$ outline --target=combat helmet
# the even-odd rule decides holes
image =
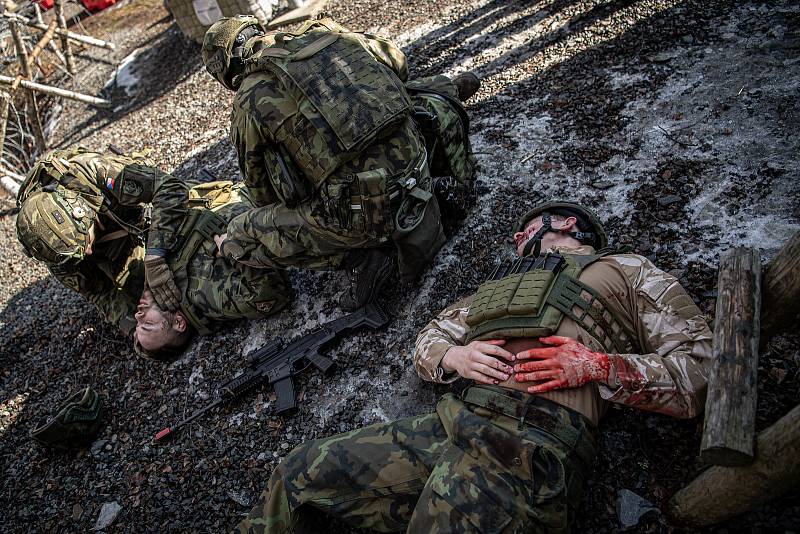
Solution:
[[[57,265],[72,261],[80,261],[84,256],[89,238],[89,231],[97,215],[89,203],[76,192],[69,191],[59,185],[51,190],[41,190],[34,193],[21,203],[16,225],[17,236],[27,255],[52,265]]]
[[[540,252],[542,236],[547,232],[560,232],[560,230],[554,229],[551,224],[551,215],[573,216],[578,220],[578,226],[583,230],[576,232],[562,232],[577,240],[583,244],[592,246],[597,250],[604,248],[608,245],[608,238],[599,217],[591,210],[577,203],[568,201],[548,201],[536,205],[519,219],[515,227],[515,232],[523,232],[528,223],[534,218],[541,214],[543,225],[527,242],[522,255],[526,256],[530,254],[536,255]]]
[[[251,37],[265,33],[264,29],[256,17],[248,15],[238,15],[230,18],[225,17],[213,24],[207,31],[204,37],[202,47],[202,57],[207,71],[224,86],[230,90],[236,90],[239,81],[234,81],[235,77],[242,70],[244,45]]]
[[[93,388],[88,387],[71,395],[58,410],[57,414],[42,425],[33,430],[30,435],[34,439],[43,445],[59,449],[68,449],[88,446],[98,434],[103,424],[105,411],[101,397]]]

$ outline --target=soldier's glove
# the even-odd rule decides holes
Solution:
[[[147,255],[144,262],[146,281],[155,301],[162,310],[173,311],[179,309],[181,300],[181,294],[175,283],[172,272],[163,256],[151,255]]]
[[[517,382],[537,381],[542,383],[528,388],[528,393],[541,393],[558,389],[579,387],[589,382],[596,381],[607,382],[612,365],[609,355],[591,351],[584,345],[573,339],[560,336],[539,337],[540,342],[552,346],[522,351],[515,356],[517,360],[532,359],[536,360],[515,365],[516,378]]]

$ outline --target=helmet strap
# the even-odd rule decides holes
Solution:
[[[530,255],[535,257],[540,255],[541,251],[542,239],[545,233],[550,232],[563,234],[573,238],[585,245],[594,245],[596,236],[591,232],[567,232],[560,229],[556,229],[552,227],[552,221],[550,213],[545,211],[541,215],[542,221],[542,225],[538,231],[532,236],[524,246],[522,256],[526,257]]]
[[[542,225],[538,231],[530,238],[523,249],[523,257],[531,255],[534,256],[538,256],[541,252],[541,241],[544,234],[549,231],[553,231],[550,214],[546,212],[541,213]]]

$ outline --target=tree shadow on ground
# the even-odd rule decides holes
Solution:
[[[93,108],[91,112],[86,113],[82,122],[72,128],[71,134],[60,143],[67,146],[138,110],[148,106],[162,97],[203,67],[199,45],[184,38],[174,23],[151,42],[144,43],[137,54],[124,69],[114,75],[114,81],[100,92],[99,96],[112,101],[115,107],[108,109]]]

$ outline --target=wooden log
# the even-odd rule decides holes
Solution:
[[[62,47],[64,55],[66,59],[66,65],[67,69],[71,74],[75,73],[74,59],[72,53],[71,46],[68,37],[68,30],[64,13],[64,0],[55,0],[56,15],[58,26],[64,31],[61,35]]]
[[[0,159],[2,159],[5,143],[5,139],[11,95],[5,91],[0,91]]]
[[[55,87],[26,80],[22,80],[21,85],[26,88],[43,93],[79,101],[98,107],[105,108],[111,107],[111,101],[71,91]],[[6,84],[10,85],[14,83],[14,78],[0,75],[0,83]]]
[[[60,36],[67,36],[73,44],[85,44],[97,47],[111,50],[115,50],[116,47],[114,43],[105,41],[89,36],[72,32],[57,28],[56,34]],[[6,18],[15,20],[30,27],[44,31],[48,30],[46,25],[10,12],[2,12],[0,15]]]
[[[55,34],[55,31],[57,26],[56,21],[52,21],[48,27],[48,29],[32,50],[28,59],[29,70],[32,70],[35,61],[44,48],[52,39]]]
[[[714,358],[708,382],[704,429],[700,455],[702,461],[713,465],[734,466],[746,465],[752,462],[754,455],[755,426],[761,290],[760,285],[761,268],[760,255],[756,249],[742,247],[733,249],[721,257],[719,266],[713,349]]]
[[[768,265],[764,273],[762,314],[761,318],[762,330],[761,336],[762,342],[766,342],[771,336],[793,327],[797,329],[798,325],[797,321],[800,317],[800,232],[796,232],[792,237],[781,249],[777,255]]]
[[[17,21],[9,20],[9,28],[14,42],[21,73],[23,77],[32,80],[32,72],[29,61],[27,49],[22,38]],[[28,117],[33,129],[34,136],[42,151],[44,151],[47,146],[40,118],[38,105],[35,95],[30,89],[27,93],[30,106],[28,113]],[[22,83],[21,79],[17,78],[12,83],[12,90],[15,90],[18,84]]]
[[[800,488],[800,404],[788,414],[758,435],[755,462],[748,466],[738,467],[711,467],[672,497],[667,505],[667,517],[676,524],[699,527],[718,523],[750,510],[763,503],[778,497],[790,490]]]

